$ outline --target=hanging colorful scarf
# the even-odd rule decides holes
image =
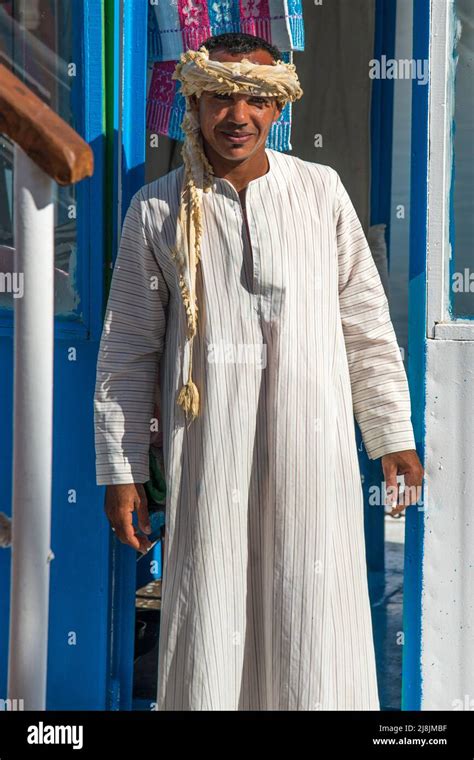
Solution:
[[[302,8],[302,0],[166,0],[158,0],[149,4],[149,24],[148,57],[150,62],[177,61],[182,53],[189,49],[197,49],[209,37],[228,32],[241,32],[261,37],[279,48],[282,52],[294,50],[304,50],[304,32]]]

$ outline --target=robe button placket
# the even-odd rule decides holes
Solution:
[[[260,299],[257,286],[259,282],[259,274],[260,270],[258,258],[259,251],[257,246],[253,244],[251,229],[252,223],[251,218],[248,213],[244,213],[244,208],[239,197],[238,202],[242,217],[243,224],[246,225],[248,233],[248,240],[251,254],[253,279],[252,290],[254,295],[257,300],[257,304],[252,307],[254,312],[260,316],[261,311],[259,303]],[[249,203],[248,204],[251,189],[248,185],[245,200],[245,208],[248,209]]]

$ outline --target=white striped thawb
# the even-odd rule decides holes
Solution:
[[[175,399],[182,384],[185,314],[170,248],[174,241],[183,166],[138,190],[127,213],[112,281],[99,354],[95,402],[97,484],[144,482],[149,478],[148,453],[155,387],[159,382],[167,489],[165,549],[159,650],[157,710],[379,710],[365,554],[362,493],[353,418],[354,411],[370,458],[415,447],[406,376],[390,317],[387,300],[358,217],[336,170],[268,149],[269,172],[249,183],[245,199],[251,243],[250,248],[237,191],[228,180],[216,178],[213,191],[203,196],[204,235],[197,281],[198,333],[194,341],[193,377],[201,393],[202,415],[189,425]]]

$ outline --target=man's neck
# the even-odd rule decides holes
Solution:
[[[243,192],[250,181],[266,174],[269,170],[269,162],[264,148],[246,160],[241,162],[230,161],[224,158],[217,153],[206,143],[204,146],[204,151],[213,168],[216,177],[228,180],[235,188],[239,194]]]

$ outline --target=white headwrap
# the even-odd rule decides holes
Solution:
[[[200,260],[200,251],[202,232],[202,193],[211,191],[213,169],[204,152],[198,117],[191,109],[189,98],[192,94],[200,97],[203,91],[222,93],[244,92],[267,97],[274,96],[281,107],[300,98],[303,94],[294,65],[280,60],[268,65],[256,64],[245,58],[237,62],[223,62],[209,59],[209,53],[204,45],[197,51],[189,50],[182,54],[171,78],[180,80],[182,93],[186,101],[186,113],[181,126],[186,136],[182,150],[184,173],[178,218],[176,241],[172,253],[179,269],[179,282],[187,318],[187,334],[188,380],[181,388],[177,402],[193,420],[199,413],[200,405],[199,392],[192,379],[192,342],[197,330],[197,305],[195,291],[197,265]]]

